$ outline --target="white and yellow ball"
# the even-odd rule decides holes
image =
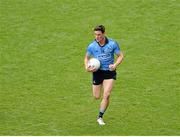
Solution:
[[[88,62],[88,67],[91,67],[96,69],[97,71],[100,67],[100,61],[99,60],[95,58],[91,58]]]

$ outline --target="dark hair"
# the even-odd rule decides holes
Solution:
[[[103,25],[99,25],[95,27],[94,30],[95,31],[101,31],[103,34],[105,31],[105,27]]]

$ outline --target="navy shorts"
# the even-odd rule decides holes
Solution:
[[[95,72],[93,72],[93,85],[98,85],[102,84],[103,80],[108,79],[112,79],[116,80],[116,71],[103,70],[99,70]]]

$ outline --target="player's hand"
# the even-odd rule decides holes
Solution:
[[[116,68],[117,67],[116,64],[110,64],[109,67],[110,71],[114,71]]]
[[[87,65],[86,67],[86,71],[90,72],[94,72],[97,71],[96,68],[92,67]]]

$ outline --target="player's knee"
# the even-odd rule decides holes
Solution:
[[[109,100],[110,96],[110,93],[108,93],[103,96],[103,97],[105,100]]]
[[[100,96],[94,96],[94,97],[96,100],[100,99]]]

